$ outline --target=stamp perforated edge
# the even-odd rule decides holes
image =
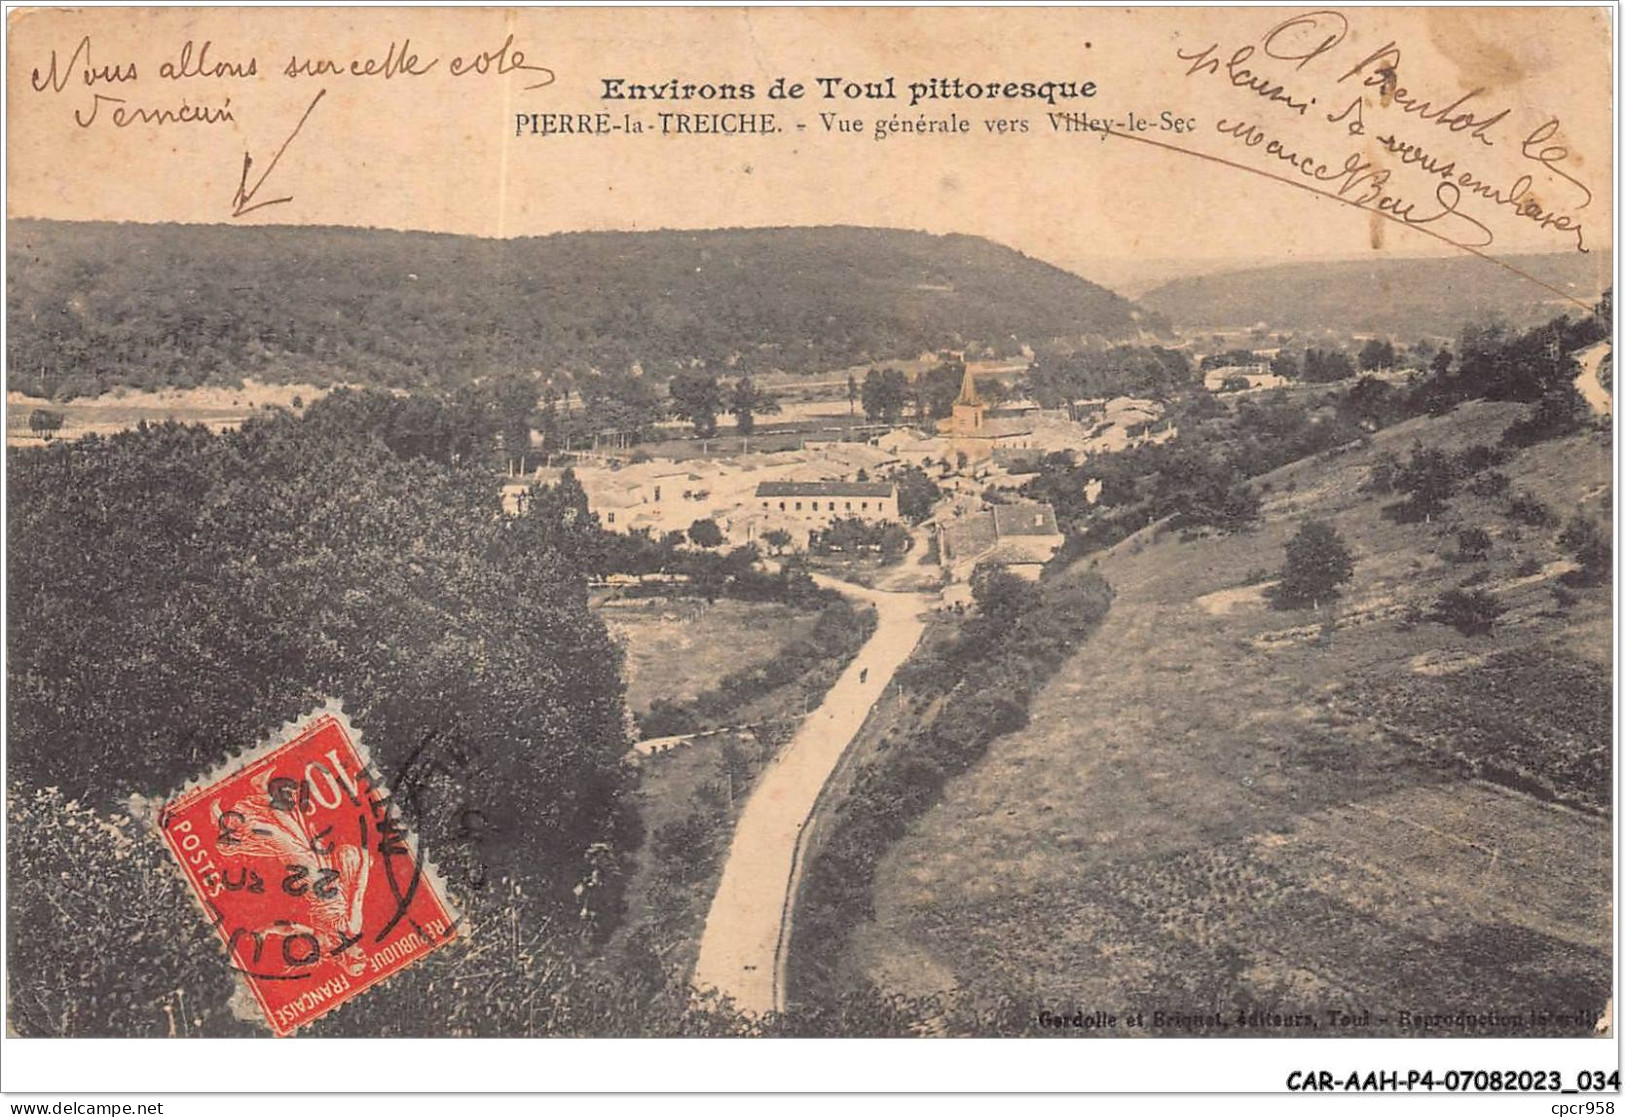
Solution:
[[[345,733],[364,770],[377,771],[360,731],[348,718],[341,699],[329,697],[298,719],[287,721],[255,743],[228,753],[208,771],[190,780],[171,793],[156,799],[132,793],[127,802],[131,818],[141,822],[166,851],[165,861],[182,882],[196,912],[213,928],[214,918],[182,866],[173,857],[163,827],[167,808],[197,797],[303,737],[324,717],[333,719]],[[237,1018],[263,1026],[279,1037],[289,1036],[323,1016],[339,1010],[356,997],[330,1005],[286,1031],[279,1029],[248,978],[233,965],[224,938],[216,933],[213,937],[235,979],[235,991],[229,1005]],[[452,890],[433,861],[421,855],[415,827],[406,827],[404,835],[409,854],[446,911],[457,938],[466,941],[472,936],[470,927]],[[362,990],[360,996],[388,983],[411,966],[404,966]],[[393,797],[393,788],[386,783],[383,788]]]

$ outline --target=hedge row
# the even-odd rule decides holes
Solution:
[[[819,700],[874,631],[877,621],[873,608],[855,608],[847,599],[837,596],[821,610],[809,634],[792,641],[766,662],[727,674],[717,685],[686,704],[658,698],[638,720],[640,734],[644,739],[690,733],[724,725],[753,702],[785,686],[798,683],[807,702]]]

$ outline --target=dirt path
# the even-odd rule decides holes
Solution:
[[[732,998],[740,1010],[760,1014],[779,1008],[781,992],[776,972],[781,935],[790,913],[797,844],[820,792],[873,705],[917,643],[926,625],[921,616],[934,602],[932,596],[878,592],[820,577],[820,583],[877,606],[877,629],[815,710],[764,772],[740,816],[721,879],[706,922],[692,984],[698,990],[713,988]]]
[[[1611,343],[1601,342],[1574,354],[1582,369],[1575,381],[1575,386],[1597,415],[1606,417],[1612,414],[1612,395],[1601,383],[1599,376],[1601,362],[1611,351]]]

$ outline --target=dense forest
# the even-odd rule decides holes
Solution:
[[[1335,332],[1378,333],[1407,339],[1453,336],[1464,321],[1499,316],[1515,327],[1531,326],[1575,308],[1554,292],[1545,292],[1517,274],[1480,259],[1459,255],[1435,259],[1406,259],[1288,264],[1172,280],[1140,296],[1142,304],[1186,330],[1263,325],[1272,330],[1326,330]],[[1589,305],[1611,280],[1612,266],[1608,253],[1569,253],[1511,256],[1507,263]]]
[[[98,394],[118,384],[146,388],[235,383],[248,375],[266,381],[450,388],[495,373],[641,369],[661,379],[696,364],[737,373],[765,370],[816,371],[970,345],[1003,354],[1052,337],[1128,337],[1163,324],[1128,301],[1082,278],[977,237],[849,227],[587,233],[504,240],[361,229],[52,223],[11,221],[8,255],[9,389],[58,398]]]

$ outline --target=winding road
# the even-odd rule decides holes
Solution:
[[[874,605],[879,616],[875,631],[816,708],[761,775],[741,814],[703,933],[692,983],[697,992],[715,988],[743,1011],[758,1015],[783,1008],[781,940],[787,940],[797,867],[798,844],[823,787],[898,667],[909,657],[925,628],[923,614],[937,601],[933,595],[882,592],[818,576],[819,583]]]
[[[1575,381],[1575,385],[1597,416],[1606,417],[1611,415],[1612,397],[1608,389],[1601,384],[1599,376],[1601,362],[1611,351],[1611,343],[1604,341],[1573,354],[1582,369]]]

